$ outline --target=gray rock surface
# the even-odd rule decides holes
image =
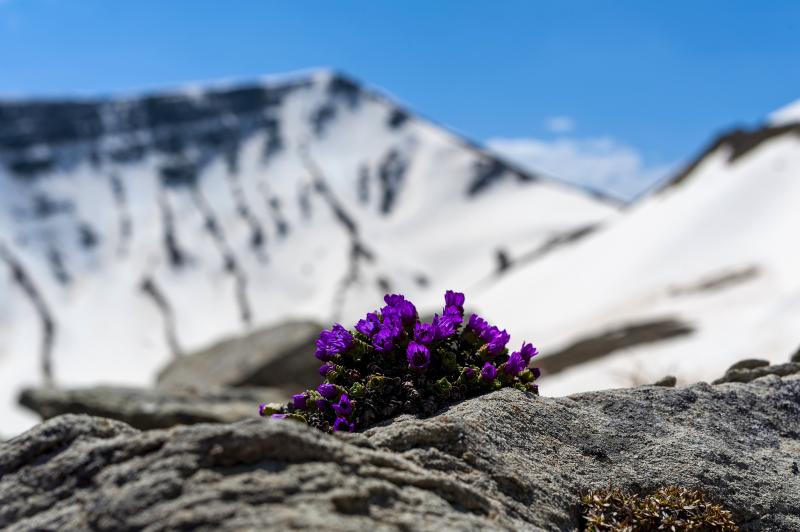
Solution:
[[[198,392],[187,390],[169,391],[107,386],[96,386],[87,388],[66,390],[46,387],[25,389],[20,396],[19,403],[36,412],[45,419],[68,413],[82,413],[119,420],[141,429],[165,428],[180,424],[189,424],[213,422],[227,423],[250,418],[257,414],[258,403],[286,401],[287,397],[281,390],[258,388],[240,388],[209,390]]]
[[[711,498],[727,506],[744,530],[800,530],[800,378],[769,375],[749,383],[699,384],[687,388],[647,387],[586,393],[562,398],[534,397],[509,388],[461,403],[427,420],[405,416],[361,434],[327,435],[295,422],[255,419],[233,424],[204,424],[141,432],[117,421],[75,415],[59,416],[0,446],[0,526],[13,530],[169,530],[312,529],[319,530],[567,530],[578,526],[579,497],[585,490],[612,485],[645,492],[670,483],[707,490]]]
[[[323,327],[313,322],[298,321],[284,323],[245,335],[225,340],[195,353],[177,358],[161,371],[158,377],[158,386],[163,389],[194,389],[201,390],[209,388],[247,386],[280,388],[289,391],[306,389],[319,382],[318,370],[321,363],[313,356],[316,340]]]

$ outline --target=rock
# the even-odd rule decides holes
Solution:
[[[676,376],[669,375],[660,379],[653,384],[653,386],[670,387],[674,387],[677,382]]]
[[[735,363],[728,368],[728,371],[732,370],[745,369],[752,369],[760,367],[769,366],[770,364],[768,360],[760,359],[744,359]]]
[[[158,386],[163,389],[204,389],[234,386],[248,386],[280,388],[289,392],[308,388],[319,383],[318,371],[320,363],[313,355],[316,340],[323,327],[312,322],[288,322],[243,336],[225,340],[199,352],[176,359],[163,369],[158,377]]]
[[[800,478],[792,472],[800,444],[800,379],[768,376],[749,383],[699,384],[683,388],[649,387],[602,391],[557,398],[532,396],[509,388],[457,404],[427,420],[404,416],[360,434],[327,435],[297,422],[257,419],[230,424],[204,424],[141,432],[119,422],[86,416],[67,415],[55,418],[0,446],[0,526],[18,530],[238,530],[242,529],[387,530],[573,530],[579,526],[579,497],[589,489],[613,486],[638,493],[671,484],[706,490],[711,500],[727,506],[743,530],[800,530]]]
[[[724,376],[714,381],[714,385],[729,382],[740,382],[745,383],[769,375],[786,376],[800,372],[800,363],[787,363],[777,365],[748,368],[736,369],[733,367],[726,372]]]
[[[798,349],[792,356],[790,360],[792,362],[800,362],[800,348],[798,348]]]
[[[258,404],[262,402],[284,401],[288,398],[283,392],[273,389],[245,388],[198,392],[184,390],[173,392],[122,387],[99,386],[89,388],[66,390],[54,388],[28,388],[21,393],[19,403],[38,413],[44,419],[67,413],[82,413],[116,419],[140,429],[164,428],[180,424],[189,424],[213,422],[226,423],[254,417],[257,413]]]

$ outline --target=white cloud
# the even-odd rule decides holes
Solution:
[[[566,116],[554,116],[549,118],[545,121],[545,125],[550,132],[557,133],[567,133],[573,131],[576,125],[575,121],[572,117]]]
[[[632,147],[621,143],[612,138],[561,138],[550,141],[532,138],[502,138],[490,139],[487,143],[488,147],[518,164],[535,172],[540,172],[581,185],[600,190],[625,199],[631,198],[664,177],[673,169],[673,165],[648,166],[639,152]]]

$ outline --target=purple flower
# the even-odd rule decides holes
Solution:
[[[414,338],[416,342],[426,345],[428,345],[435,341],[437,336],[437,331],[433,324],[423,323],[417,323],[414,328]]]
[[[453,306],[446,306],[443,311],[443,316],[451,319],[454,323],[459,324],[463,321],[463,311],[457,307]]]
[[[405,334],[404,326],[399,315],[393,312],[389,312],[384,318],[380,327],[390,332],[395,339],[402,338]]]
[[[269,406],[265,403],[263,403],[259,405],[259,414],[260,416],[264,416],[265,415],[265,411],[268,407]]]
[[[377,333],[381,324],[378,315],[375,313],[368,313],[365,319],[360,320],[355,327],[357,331],[371,338],[375,334]]]
[[[463,308],[465,297],[463,293],[455,292],[451,290],[447,290],[445,294],[445,307],[442,315],[452,317],[457,324],[460,324],[463,320],[464,309]]]
[[[404,296],[399,294],[386,294],[384,297],[384,301],[388,307],[395,307],[402,303],[402,302],[406,301]]]
[[[407,351],[407,360],[411,369],[422,372],[426,370],[430,363],[430,353],[427,347],[412,341],[408,344]]]
[[[466,367],[462,370],[462,374],[464,378],[468,380],[472,380],[475,376],[475,370],[471,367]]]
[[[465,300],[465,296],[463,293],[455,292],[452,290],[447,290],[445,293],[445,303],[446,307],[455,307],[460,308],[463,314],[463,307]]]
[[[538,349],[531,344],[523,342],[523,343],[519,352],[525,361],[527,366],[531,359],[538,354]]]
[[[335,400],[338,396],[338,392],[334,384],[327,383],[323,383],[318,386],[316,390],[327,400]]]
[[[393,308],[385,307],[386,312],[382,316],[383,321],[380,325],[379,330],[373,338],[373,345],[380,353],[390,353],[394,348],[396,341],[400,339],[404,336],[405,332],[400,318]]]
[[[382,353],[390,353],[394,348],[394,343],[395,335],[391,328],[387,327],[382,327],[380,331],[377,333],[373,339],[373,345],[376,349],[378,351]]]
[[[411,302],[406,300],[403,295],[395,294],[387,294],[384,298],[386,305],[382,310],[382,315],[395,315],[401,321],[403,325],[411,325],[417,318],[417,311],[415,307]]]
[[[522,355],[518,352],[514,352],[509,358],[510,359],[506,362],[504,370],[506,374],[513,376],[517,375],[525,369],[527,365]]]
[[[489,328],[489,324],[483,319],[476,314],[472,314],[470,318],[467,326],[479,336],[487,329]]]
[[[333,432],[353,432],[354,428],[354,423],[349,422],[346,418],[342,417],[338,417],[334,422],[333,427]]]
[[[292,405],[294,409],[301,410],[305,410],[307,405],[307,396],[305,393],[303,393],[292,395]]]
[[[534,377],[534,379],[538,379],[540,377],[541,373],[541,372],[540,368],[536,367],[538,368],[532,368],[532,372]]]
[[[331,404],[330,402],[324,399],[317,399],[315,402],[317,409],[321,411],[325,411]]]
[[[496,378],[497,370],[490,362],[486,362],[481,370],[481,379],[488,382],[492,381]]]
[[[353,411],[353,407],[352,403],[350,399],[347,394],[342,394],[339,400],[339,402],[332,405],[333,409],[337,415],[345,417],[350,415]]]
[[[456,332],[457,323],[453,316],[441,316],[435,315],[433,321],[433,325],[436,330],[437,339],[446,338],[451,336]]]
[[[319,374],[324,377],[326,375],[331,371],[335,369],[335,365],[332,364],[328,362],[325,362],[319,369]]]
[[[492,355],[498,355],[503,352],[507,343],[510,339],[510,335],[504,330],[499,332],[487,343],[487,352]]]
[[[276,419],[286,419],[288,416],[288,414],[277,413],[273,413],[271,416],[271,418]]]
[[[483,329],[479,335],[480,339],[487,343],[493,339],[494,339],[496,335],[500,332],[499,328],[496,326],[490,326],[489,327],[487,323],[487,327]]]
[[[510,338],[509,334],[505,330],[501,331],[496,326],[492,326],[483,330],[480,336],[481,340],[487,342],[487,352],[491,355],[496,356],[502,352]]]
[[[353,344],[353,339],[351,334],[341,324],[335,324],[330,331],[324,330],[320,333],[320,337],[316,342],[316,347],[315,356],[319,359],[325,361],[336,355],[347,351]]]

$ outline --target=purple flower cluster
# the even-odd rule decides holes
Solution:
[[[400,294],[387,294],[384,298],[385,305],[357,322],[352,332],[337,324],[321,333],[316,343],[315,356],[323,362],[319,372],[324,382],[315,388],[295,395],[287,406],[261,405],[260,414],[278,419],[297,419],[329,432],[351,431],[365,428],[379,421],[401,413],[429,415],[449,403],[508,386],[537,393],[535,382],[539,375],[538,369],[528,367],[537,350],[531,343],[522,343],[520,350],[508,353],[509,334],[473,313],[465,324],[465,294],[449,290],[444,295],[444,307],[427,322],[420,321],[416,306]]]
[[[468,329],[486,343],[486,350],[492,357],[501,354],[505,349],[506,345],[510,339],[510,336],[505,329],[501,331],[497,326],[490,326],[484,319],[473,313],[468,323]]]
[[[407,336],[406,328],[414,324],[417,319],[417,311],[415,306],[401,295],[387,294],[384,298],[386,305],[377,313],[373,312],[366,315],[365,319],[360,320],[355,327],[356,331],[368,339],[378,352],[386,354],[391,353]]]
[[[325,361],[329,360],[335,356],[345,352],[353,345],[353,338],[350,332],[346,330],[341,324],[335,324],[330,331],[322,331],[319,338],[316,342],[316,347],[315,356],[319,359]]]
[[[322,383],[315,389],[322,398],[315,401],[315,407],[319,410],[323,411],[332,410],[336,416],[333,425],[333,432],[341,431],[352,432],[355,427],[354,423],[349,419],[353,412],[353,404],[348,395],[339,391],[336,385],[329,383]],[[297,410],[307,410],[307,404],[304,399],[302,406]],[[293,398],[293,407],[295,403],[294,398],[298,397],[296,394]]]

